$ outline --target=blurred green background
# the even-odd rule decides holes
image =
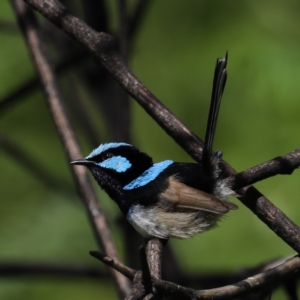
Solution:
[[[203,139],[208,110],[215,60],[229,50],[228,79],[223,99],[214,147],[223,150],[225,159],[237,170],[241,171],[279,155],[283,155],[299,147],[300,75],[300,1],[194,1],[157,0],[150,3],[135,41],[130,64],[134,72],[149,89],[186,125]],[[103,267],[88,255],[89,250],[97,249],[84,209],[75,194],[62,192],[47,187],[29,173],[7,154],[0,150],[0,189],[1,193],[0,212],[0,263],[17,261],[77,264]],[[254,215],[234,198],[240,209],[229,214],[218,229],[184,241],[171,240],[171,244],[179,260],[180,265],[189,273],[224,270],[233,271],[243,267],[251,267],[272,259],[293,254],[293,250],[282,241]],[[40,91],[27,97],[1,115],[0,123],[1,133],[24,148],[51,174],[71,185],[70,168],[57,135],[43,96]],[[0,280],[0,299],[116,299],[113,285],[107,281],[42,278],[2,278]],[[19,33],[1,30],[0,55],[0,98],[5,96],[35,74],[22,37]],[[153,157],[155,161],[170,159],[178,161],[192,161],[132,99],[132,138],[135,144]],[[299,203],[299,172],[295,171],[292,176],[278,176],[254,185],[297,224],[300,216]],[[112,225],[118,248],[122,254],[122,239],[114,222],[119,214],[117,207],[97,188],[101,202]],[[0,1],[0,20],[14,21],[14,16],[8,1]],[[91,150],[77,125],[82,148],[86,156]],[[99,135],[110,141],[101,120],[99,124]],[[276,293],[272,299],[284,299],[284,294]],[[111,3],[111,14],[115,18],[115,3]],[[83,90],[77,97],[86,97]]]

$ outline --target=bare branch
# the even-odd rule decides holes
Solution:
[[[155,296],[156,300],[160,298],[156,295],[156,289],[153,290],[152,283],[151,285],[152,278],[159,279],[161,278],[161,268],[162,254],[163,242],[159,239],[152,239],[147,241],[146,248],[142,247],[140,251],[141,253],[142,272],[136,271],[113,259],[108,256],[101,253],[97,251],[90,251],[90,255],[94,257],[118,271],[133,281],[133,288],[131,294],[125,300],[134,299],[138,299],[142,295],[146,295],[149,297]]]
[[[292,174],[294,170],[300,166],[300,149],[297,149],[283,156],[280,156],[261,164],[244,171],[231,176],[223,180],[224,184],[228,185],[234,190],[236,190],[267,178],[280,174],[288,174],[288,175]]]
[[[151,281],[155,279],[161,279],[162,277],[162,260],[163,244],[167,242],[157,238],[155,238],[146,241],[146,245],[145,249],[147,261],[151,278]],[[157,293],[157,292],[154,286],[152,286],[152,293],[154,297],[155,295],[155,299],[161,299]]]
[[[285,263],[256,275],[243,280],[234,284],[218,288],[206,290],[195,290],[188,288],[183,287],[174,283],[169,282],[161,280],[154,280],[154,284],[158,290],[170,295],[176,295],[177,299],[224,299],[231,299],[251,293],[257,292],[267,286],[271,285],[275,285],[279,283],[284,279],[292,274],[296,272],[300,269],[300,258],[297,256],[287,260]]]
[[[58,131],[66,152],[67,158],[70,161],[82,156],[79,146],[76,140],[64,107],[64,102],[50,62],[45,50],[38,25],[34,15],[22,1],[16,0],[11,0],[12,5],[16,13],[18,21],[25,37],[28,47],[30,53],[44,89],[49,106]],[[118,260],[118,255],[105,217],[100,208],[93,188],[86,171],[84,168],[72,168],[77,187],[85,205],[89,218],[91,224],[94,230],[97,241],[107,254]],[[110,271],[120,295],[123,297],[129,292],[129,282],[115,270],[110,268]]]
[[[136,274],[132,282],[132,289],[130,295],[127,296],[125,300],[136,300],[145,299],[144,296],[149,294],[147,292],[145,289],[145,282],[144,277],[142,272],[136,272]]]
[[[132,280],[132,289],[130,295],[126,296],[126,300],[140,299],[144,296],[149,294],[149,288],[152,288],[151,280],[149,272],[149,269],[141,271],[136,271],[113,259],[97,251],[90,251],[90,255],[94,257],[102,262],[107,265],[113,268],[128,278]],[[141,251],[145,257],[145,248],[143,247]],[[145,264],[147,264],[146,257],[143,260],[145,260]],[[143,262],[142,260],[142,266]]]
[[[160,279],[161,277],[162,272],[161,268],[162,264],[163,241],[161,239],[155,238],[153,239],[147,240],[146,245],[145,251],[146,251],[147,260],[150,272],[152,278]]]
[[[130,268],[118,261],[113,259],[110,257],[98,251],[89,251],[90,255],[116,270],[128,278],[132,280],[134,279],[134,275],[135,276],[137,271],[134,270]]]

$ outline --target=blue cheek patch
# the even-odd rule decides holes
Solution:
[[[141,187],[149,183],[158,177],[158,175],[174,162],[171,160],[167,160],[159,163],[155,163],[152,167],[147,170],[140,176],[132,181],[124,187],[122,188],[125,190],[131,190],[136,188]]]
[[[132,165],[125,157],[119,156],[114,156],[98,164],[100,166],[104,168],[109,169],[115,170],[115,171],[120,173],[124,172],[129,169]]]

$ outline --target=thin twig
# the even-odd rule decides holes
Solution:
[[[90,255],[116,270],[128,278],[132,280],[134,279],[134,275],[135,276],[137,271],[134,270],[130,268],[118,261],[98,251],[89,251]]]
[[[139,251],[143,252],[141,256],[143,270],[142,272],[138,272],[115,260],[108,256],[101,253],[97,251],[90,251],[90,255],[94,257],[118,271],[127,277],[134,281],[133,289],[130,295],[125,300],[136,299],[143,294],[147,294],[150,298],[150,294],[155,295],[155,299],[160,299],[157,297],[155,289],[154,289],[151,294],[149,289],[153,289],[151,282],[151,278],[161,279],[161,261],[163,242],[159,239],[153,239],[147,241],[146,246]],[[141,274],[137,276],[137,273],[142,273]]]
[[[136,271],[117,261],[97,251],[90,251],[90,255],[94,257],[102,262],[107,265],[113,268],[128,278],[132,280],[132,289],[130,295],[126,296],[126,300],[130,300],[141,299],[145,295],[149,294],[149,287],[152,286],[149,271],[149,269],[141,271]],[[145,257],[145,247],[141,250]],[[146,256],[144,259],[147,265]]]
[[[46,95],[47,100],[61,139],[64,146],[68,161],[83,157],[76,140],[64,107],[64,102],[61,94],[60,89],[42,41],[41,33],[34,15],[27,5],[22,1],[16,0],[11,0],[12,5],[16,13],[18,21],[22,30],[35,66],[39,76]],[[95,236],[99,245],[108,255],[118,260],[118,255],[105,217],[100,208],[93,188],[86,171],[84,168],[71,168],[75,181],[86,208],[90,222],[94,230]],[[129,283],[127,279],[113,269],[109,268],[119,293],[122,298],[129,293]]]
[[[253,184],[257,182],[265,179],[279,174],[288,175],[292,174],[294,170],[300,166],[300,149],[297,149],[283,156],[280,156],[261,164],[244,171],[231,176],[223,180],[223,183],[229,186],[234,190],[236,190],[249,185]]]

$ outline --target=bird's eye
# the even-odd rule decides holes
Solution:
[[[105,160],[110,158],[114,155],[112,153],[108,152],[107,152],[103,154],[103,160]]]

